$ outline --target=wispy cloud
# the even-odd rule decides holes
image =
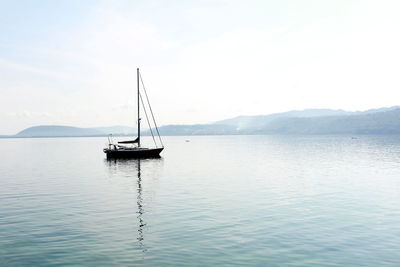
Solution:
[[[65,79],[68,78],[68,79],[72,78],[62,73],[46,69],[44,69],[28,65],[23,64],[0,58],[0,68],[10,69],[15,71],[19,71],[32,73],[37,75],[50,77],[55,78],[61,78]]]
[[[21,112],[7,112],[6,115],[10,117],[19,117],[32,118],[39,117],[52,118],[56,117],[54,115],[49,113],[50,112],[38,112],[32,111],[24,110]]]

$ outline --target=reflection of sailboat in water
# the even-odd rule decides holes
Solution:
[[[144,226],[146,225],[143,219],[143,215],[144,211],[142,201],[143,203],[142,193],[141,174],[140,159],[137,160],[138,171],[137,178],[138,176],[137,185],[138,183],[137,192],[137,197],[138,215],[137,217],[139,221],[139,226],[138,231],[139,235],[138,238],[137,238],[141,246],[143,247],[144,234],[143,231]]]
[[[144,196],[143,177],[148,182],[157,181],[159,174],[158,172],[163,163],[163,158],[143,159],[113,159],[109,158],[104,160],[108,167],[112,180],[113,178],[130,177],[129,182],[135,192],[136,190],[136,205],[135,212],[137,221],[131,223],[135,223],[135,231],[137,231],[137,237],[136,237],[140,250],[144,252],[147,250],[144,243],[147,224],[145,221],[146,209],[149,206]],[[146,190],[147,195],[151,194],[151,190]],[[141,171],[143,167],[144,172]]]

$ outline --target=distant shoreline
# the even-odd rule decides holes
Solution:
[[[315,137],[324,136],[346,136],[350,137],[363,136],[400,136],[400,133],[352,133],[354,134],[348,133],[336,133],[313,134],[295,133],[287,134],[272,133],[270,134],[209,134],[187,135],[160,135],[163,137],[189,137],[212,136],[283,136],[281,137],[288,136],[286,137],[293,136]],[[31,139],[52,138],[83,138],[104,137],[108,137],[108,135],[94,135],[92,136],[0,136],[0,139]],[[133,135],[113,135],[113,137],[130,137]],[[142,135],[146,137],[150,137],[152,135]]]
[[[400,134],[400,106],[390,107],[356,112],[352,112],[341,110],[317,109],[309,109],[298,111],[291,111],[266,115],[248,116],[241,116],[229,119],[206,124],[176,125],[165,125],[158,128],[161,136],[198,136],[241,135],[396,135]],[[83,128],[71,126],[55,125],[40,125],[27,128],[14,135],[6,135],[0,136],[0,138],[27,138],[74,137],[105,137],[114,132],[113,136],[136,136],[137,128],[126,126],[118,126]],[[151,132],[146,128],[142,135],[146,136],[150,136]]]
[[[7,136],[9,135],[2,135],[4,136],[0,136],[0,139],[11,139],[30,138],[73,138],[80,137],[78,138],[93,137],[107,137],[110,135],[90,135],[72,136],[23,136],[13,135]],[[130,135],[113,135],[113,137],[128,137],[132,135]]]

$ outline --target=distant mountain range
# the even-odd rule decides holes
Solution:
[[[113,133],[117,135],[132,135],[137,130],[131,127],[125,126],[97,127],[91,128],[82,128],[69,126],[47,125],[45,126],[36,126],[25,129],[15,135],[15,137],[68,137],[91,136],[104,136]]]
[[[341,110],[319,109],[310,109],[299,111],[291,111],[267,115],[249,116],[241,116],[208,124],[184,125],[168,125],[160,128],[160,132],[164,135],[215,135],[258,134],[400,134],[400,106],[384,108],[353,112]]]
[[[159,128],[161,135],[228,135],[251,134],[363,134],[400,134],[400,106],[393,107],[353,112],[341,110],[319,109],[308,109],[300,111],[291,111],[267,115],[249,116],[241,116],[208,124],[182,125],[167,125]],[[123,126],[84,128],[65,126],[47,125],[49,126],[35,126],[26,129],[11,137],[62,137],[85,136],[104,136],[112,133],[115,135],[135,135],[136,129],[131,127]],[[150,135],[145,130],[144,135]]]

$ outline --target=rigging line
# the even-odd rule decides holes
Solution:
[[[141,102],[143,106],[143,108],[146,118],[151,134],[156,147],[157,147],[157,143],[156,143],[152,129],[150,123],[147,113],[146,109],[144,105],[143,98],[142,100],[142,96],[143,95],[139,94]]]
[[[155,126],[160,142],[162,146],[164,146],[160,135],[156,121],[153,113],[149,99],[147,93],[147,89],[146,91],[145,86],[141,75],[139,72],[139,75],[143,89],[144,90],[147,102],[152,116],[153,122]]]
[[[164,147],[160,134],[158,128],[153,112],[151,107],[150,103],[144,83],[140,72],[139,74],[140,80],[144,90],[148,105],[149,105],[149,107],[153,120],[155,126],[160,142],[163,147]]]

